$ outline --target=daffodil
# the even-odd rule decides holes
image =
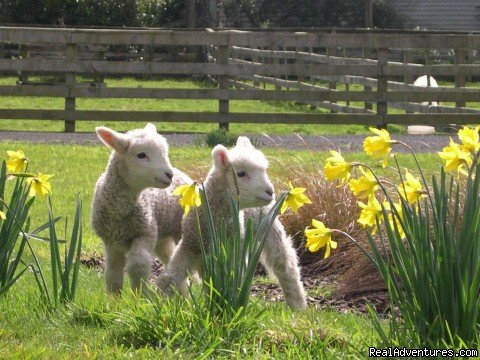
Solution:
[[[359,201],[357,202],[361,209],[360,217],[357,221],[364,227],[372,227],[372,233],[374,234],[377,229],[377,224],[376,220],[378,216],[381,221],[381,217],[379,217],[382,213],[382,209],[381,205],[373,195],[368,198],[367,204]]]
[[[324,170],[325,175],[326,179],[330,181],[335,179],[340,180],[342,184],[349,179],[351,175],[350,176],[350,171],[352,167],[352,164],[346,162],[342,155],[338,152],[330,149],[330,157],[326,159]]]
[[[359,198],[366,198],[374,193],[374,192],[379,186],[377,181],[373,173],[369,170],[366,172],[360,165],[359,169],[363,175],[357,179],[351,179],[349,182],[349,187],[353,194]]]
[[[1,211],[0,212],[0,218],[4,220],[6,219],[6,215],[5,212]]]
[[[402,205],[399,201],[399,203],[393,203],[393,204],[395,211],[395,213],[391,208],[390,202],[386,201],[383,204],[384,208],[388,211],[389,211],[388,217],[388,221],[392,229],[395,229],[395,224],[397,228],[399,233],[399,234],[402,239],[406,237],[403,227],[402,227],[400,222],[403,218],[403,210]]]
[[[332,230],[326,227],[323,222],[313,219],[312,220],[312,224],[313,228],[305,228],[305,235],[307,239],[306,247],[312,252],[316,252],[323,247],[325,247],[324,258],[328,258],[330,255],[331,249],[337,249],[337,242],[333,241],[331,237],[332,233]]]
[[[422,188],[422,184],[420,180],[416,178],[406,169],[405,180],[398,188],[400,194],[406,199],[409,204],[414,204],[418,202],[420,198],[425,196],[424,190]]]
[[[462,142],[462,146],[463,150],[469,152],[474,155],[480,150],[480,145],[479,136],[480,126],[475,127],[477,128],[472,128],[465,126],[458,131],[458,136],[461,142]]]
[[[26,167],[28,160],[22,150],[15,151],[9,150],[7,152],[9,158],[6,162],[8,172],[11,173],[20,173],[24,171]]]
[[[190,210],[190,208],[195,206],[198,207],[201,205],[201,199],[198,188],[195,182],[190,185],[181,185],[173,190],[173,195],[181,196],[179,201],[180,205],[184,208],[184,216],[187,216]]]
[[[392,144],[396,143],[396,141],[391,139],[389,134],[387,130],[383,129],[370,128],[368,129],[377,135],[375,136],[370,136],[365,139],[363,144],[365,152],[369,155],[373,157],[382,159],[382,165],[384,169],[387,166],[389,153],[390,153]]]
[[[38,196],[43,199],[47,195],[51,193],[51,184],[47,181],[54,175],[49,175],[40,173],[35,177],[28,177],[26,182],[30,185],[29,196]]]
[[[444,167],[445,172],[450,172],[454,170],[461,171],[463,166],[470,166],[472,163],[472,157],[471,153],[465,151],[456,143],[450,138],[450,145],[443,148],[443,151],[437,153],[445,162]]]
[[[282,205],[280,211],[282,215],[287,209],[289,206],[293,212],[297,212],[299,208],[305,204],[312,204],[311,200],[303,193],[307,190],[304,188],[294,188],[290,181],[289,183],[290,189]]]

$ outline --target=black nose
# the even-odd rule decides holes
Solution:
[[[166,173],[165,171],[165,175],[171,180],[173,177],[173,173],[169,171],[167,171]]]
[[[266,192],[269,196],[273,196],[273,190],[266,190]]]

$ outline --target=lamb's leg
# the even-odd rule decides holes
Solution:
[[[105,245],[105,269],[104,273],[105,277],[106,290],[111,293],[117,294],[121,291],[123,287],[125,261],[125,253],[114,248],[114,247]]]
[[[262,254],[262,261],[269,272],[277,278],[280,286],[282,288],[286,302],[291,308],[300,309],[306,308],[306,302],[304,289],[300,277],[300,270],[298,264],[298,260],[296,252],[291,243],[291,239],[286,235],[282,225],[277,218],[272,226],[267,238]]]
[[[170,262],[164,272],[158,277],[157,282],[158,289],[165,295],[170,296],[173,294],[175,288],[185,297],[188,293],[186,287],[186,279],[189,273],[199,269],[200,263],[200,259],[197,253],[195,253],[185,246],[180,242],[173,255]]]
[[[142,285],[148,278],[151,272],[152,266],[152,243],[151,239],[145,237],[134,239],[126,254],[127,260],[127,272],[130,278],[131,286],[132,290],[135,292],[139,291]]]

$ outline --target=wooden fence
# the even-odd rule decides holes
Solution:
[[[0,96],[37,96],[60,97],[65,99],[65,109],[5,109],[0,107],[0,119],[44,119],[65,121],[65,131],[75,131],[75,121],[90,120],[197,122],[214,122],[225,128],[232,122],[252,123],[359,124],[384,125],[388,123],[407,124],[451,124],[479,123],[480,113],[475,107],[480,101],[480,89],[465,87],[467,79],[480,78],[480,67],[475,57],[480,46],[480,33],[417,32],[316,30],[294,31],[277,30],[265,31],[212,30],[64,29],[0,27],[0,74],[20,74],[16,85],[0,86]],[[138,98],[218,100],[218,111],[213,112],[76,110],[76,98]],[[217,89],[110,88],[104,80],[107,75],[126,76],[207,76],[216,80]],[[302,112],[300,105],[298,113],[245,113],[231,112],[228,105],[231,100],[293,101],[300,104],[308,104],[331,111]],[[421,75],[431,75],[438,79],[451,79],[456,86],[433,88],[419,88],[411,85],[412,80]],[[55,75],[63,81],[50,84],[32,83],[28,77],[38,74]],[[207,51],[207,61],[202,62],[190,51],[193,47]],[[174,48],[176,56],[158,56],[158,48]],[[77,81],[80,76],[93,78],[89,84]],[[453,103],[452,106],[433,106],[432,102]],[[406,114],[389,111],[393,107],[406,110]],[[350,84],[360,84],[362,89],[351,89]],[[449,61],[445,54],[454,54],[453,61]],[[441,59],[437,60],[430,53],[438,53]],[[419,55],[422,63],[412,62]],[[356,57],[347,54],[362,54]],[[339,83],[345,84],[337,90]]]

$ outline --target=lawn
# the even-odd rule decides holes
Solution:
[[[297,358],[314,359],[365,358],[368,346],[376,343],[377,339],[368,316],[352,311],[341,313],[327,305],[320,308],[311,307],[305,311],[293,312],[282,303],[257,298],[244,320],[220,329],[191,302],[173,301],[154,303],[125,294],[121,299],[105,295],[102,274],[98,269],[81,266],[78,294],[75,303],[52,311],[47,310],[39,299],[32,273],[27,273],[0,301],[2,316],[0,320],[0,358],[24,359],[79,358],[132,358],[145,359],[155,357],[205,358],[211,356],[218,358],[278,359]],[[51,197],[56,215],[73,215],[75,199],[78,193],[83,201],[84,242],[83,255],[87,257],[102,253],[101,241],[93,234],[89,224],[89,215],[95,181],[104,169],[110,152],[106,147],[94,146],[61,145],[1,142],[0,152],[5,158],[7,149],[22,149],[31,161],[29,171],[56,174],[51,180],[53,193]],[[314,152],[265,149],[265,153],[271,162],[270,176],[279,191],[286,189],[294,169],[304,168],[305,177],[316,176],[328,154]],[[174,148],[170,152],[171,163],[196,178],[203,178],[210,165],[210,149],[200,147]],[[430,154],[419,154],[420,165],[428,175],[439,169],[440,161]],[[46,219],[45,202],[39,201],[34,204],[31,221],[35,224],[43,223]],[[394,168],[383,170],[363,154],[352,153],[344,155],[350,160],[366,162],[385,174],[393,174]],[[40,263],[47,269],[48,252],[46,245],[35,243],[34,247],[40,255]],[[400,155],[399,162],[402,167],[414,168],[411,157]],[[332,289],[310,289],[311,297],[322,293],[328,298]],[[199,286],[194,284],[193,293],[200,294]],[[259,277],[256,282],[272,281]],[[152,344],[151,337],[162,341]]]
[[[78,110],[112,110],[157,111],[218,112],[218,101],[214,100],[141,99],[98,99],[78,98],[76,104]],[[313,125],[297,124],[293,125],[283,124],[231,124],[230,129],[237,133],[258,133],[263,132],[271,134],[291,134],[295,132],[304,135],[331,134],[363,134],[369,132],[364,125]],[[313,109],[305,105],[298,105],[291,101],[287,102],[261,101],[254,100],[250,101],[230,101],[230,112],[263,113],[293,113],[302,112],[311,113],[328,111],[324,109]],[[167,88],[211,88],[211,84],[202,81],[184,80],[145,80],[129,78],[123,79],[112,78],[106,80],[109,87],[129,87],[133,88],[144,87]],[[1,97],[1,108],[10,109],[20,108],[29,109],[64,109],[64,98],[36,97],[11,97]],[[63,131],[64,125],[62,121],[18,120],[7,120],[0,121],[0,130],[53,131]],[[204,133],[217,128],[218,124],[176,123],[162,123],[161,127],[162,131],[189,132],[197,132]],[[120,130],[127,130],[137,127],[138,123],[130,122],[107,122],[79,121],[76,125],[76,132],[93,131],[95,126],[102,125],[110,126]],[[17,79],[13,77],[0,77],[0,85],[14,85]],[[390,131],[399,132],[404,132],[404,126],[392,126]],[[350,89],[355,90],[355,86]]]

